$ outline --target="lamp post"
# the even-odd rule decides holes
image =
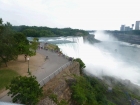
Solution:
[[[29,58],[27,58],[28,64],[28,74],[29,72]]]

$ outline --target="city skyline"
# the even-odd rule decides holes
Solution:
[[[67,27],[80,29],[89,30],[120,30],[119,28],[122,23],[128,26],[129,26],[137,20],[139,20],[140,14],[135,11],[140,9],[139,2],[138,0],[130,0],[126,2],[127,1],[115,0],[111,1],[111,0],[63,0],[33,0],[35,1],[29,0],[0,0],[0,18],[2,18],[4,22],[9,22],[13,25],[18,25],[39,26],[46,26],[52,28],[63,28]]]
[[[120,31],[127,31],[136,30],[140,30],[140,21],[136,21],[134,25],[132,22],[131,26],[127,26],[123,24],[122,26],[121,24]],[[134,28],[133,29],[133,27],[134,27]]]

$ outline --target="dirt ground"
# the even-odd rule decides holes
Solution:
[[[8,69],[8,68],[17,72],[18,74],[23,76],[28,75],[27,71],[28,73],[28,61],[25,62],[25,60],[24,55],[19,55],[17,60],[15,61],[11,61],[7,63],[8,67],[7,67],[4,65],[1,66],[0,69]],[[32,57],[28,56],[26,57],[29,58],[29,68],[30,72],[35,72],[39,67],[43,65],[45,60],[43,59],[46,57],[38,53],[37,52],[35,56],[30,56]],[[8,92],[4,90],[6,89],[2,89],[1,91],[0,89],[0,97],[1,97],[7,93]]]
[[[28,73],[27,74],[28,70],[28,61],[25,62],[25,60],[24,55],[19,55],[17,60],[15,61],[11,61],[7,63],[8,67],[5,67],[5,65],[2,65],[0,68],[1,69],[5,68],[3,69],[9,68],[16,71],[17,72],[19,72],[17,73],[23,76],[27,75]],[[36,71],[39,67],[43,65],[45,56],[42,55],[38,53],[37,52],[35,56],[30,56],[32,57],[28,56],[26,57],[29,58],[29,71],[32,72]]]

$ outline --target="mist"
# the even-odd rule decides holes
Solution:
[[[94,35],[95,35],[95,39],[97,39],[101,41],[100,43],[91,44],[89,43],[84,43],[82,37],[74,38],[65,38],[65,40],[68,40],[76,42],[74,43],[62,44],[58,44],[63,53],[71,57],[77,58],[81,58],[86,65],[86,68],[83,70],[88,73],[99,77],[104,76],[109,76],[119,78],[125,80],[129,80],[133,83],[139,85],[140,85],[140,67],[138,63],[140,62],[139,59],[139,55],[140,51],[139,47],[133,46],[131,46],[131,44],[118,41],[117,39],[106,33],[102,32],[95,32]]]

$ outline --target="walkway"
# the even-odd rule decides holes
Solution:
[[[45,78],[45,77],[49,75],[59,68],[63,65],[67,63],[68,61],[68,60],[61,56],[58,56],[58,54],[54,52],[48,51],[41,49],[42,50],[37,50],[37,53],[39,53],[45,56],[47,56],[50,58],[48,59],[47,59],[41,67],[39,67],[37,71],[32,73],[33,76],[34,74],[37,78],[37,80],[38,82]],[[7,96],[7,92],[4,92],[3,94],[2,92],[3,96],[0,100],[0,101],[11,102],[12,102],[12,100],[10,96]],[[45,61],[45,58],[44,59]]]

